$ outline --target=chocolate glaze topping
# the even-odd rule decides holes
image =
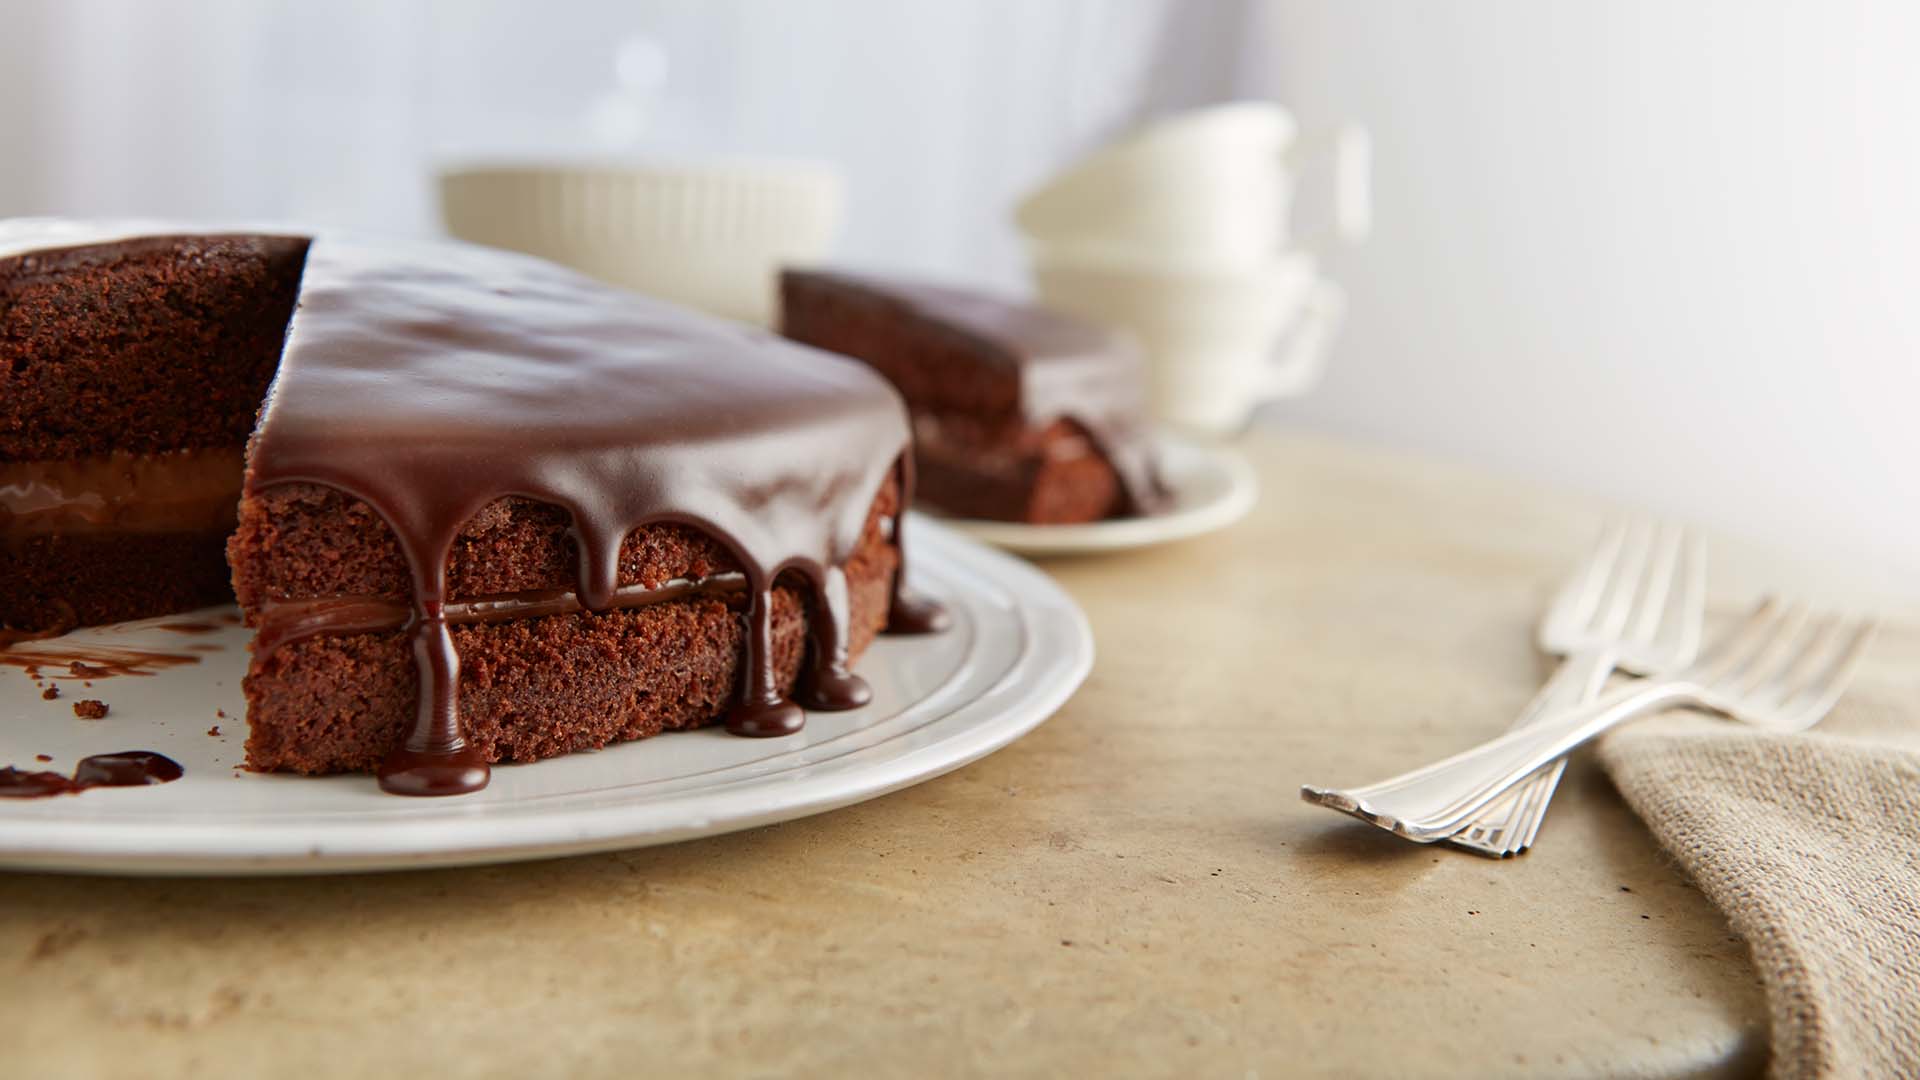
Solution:
[[[489,766],[463,735],[458,700],[459,662],[448,623],[476,614],[449,601],[446,570],[449,550],[462,524],[498,497],[521,495],[567,511],[578,554],[578,583],[564,604],[601,612],[622,604],[617,555],[626,533],[650,522],[675,522],[703,529],[727,547],[743,567],[746,652],[743,693],[725,718],[728,731],[749,736],[784,735],[801,728],[801,707],[779,695],[772,663],[771,593],[776,577],[794,571],[811,586],[813,641],[801,696],[811,708],[850,708],[865,702],[867,687],[847,669],[849,602],[844,570],[870,507],[891,472],[911,484],[907,415],[892,388],[861,364],[615,290],[538,260],[462,245],[380,245],[323,236],[311,242],[283,357],[249,450],[246,492],[297,481],[328,485],[367,502],[393,529],[409,567],[413,594],[405,622],[421,685],[415,724],[379,772],[383,788],[407,795],[457,794],[485,786]],[[901,592],[897,579],[891,631],[937,629],[937,608]],[[392,616],[346,605],[326,630]],[[69,245],[107,240],[62,222],[54,229]],[[19,238],[20,222],[0,226],[0,256]]]
[[[1028,303],[976,291],[835,269],[785,272],[793,277],[810,277],[858,289],[878,299],[897,305],[910,317],[932,323],[971,339],[984,353],[996,357],[1019,375],[1021,417],[1031,427],[1044,427],[1063,418],[1083,426],[1115,470],[1135,514],[1151,513],[1165,505],[1167,495],[1154,463],[1146,421],[1144,357],[1128,341],[1090,323]]]
[[[409,564],[414,596],[408,633],[422,686],[414,729],[380,772],[383,787],[403,794],[471,791],[485,782],[487,766],[461,734],[457,690],[459,664],[447,623],[446,560],[459,527],[490,502],[510,494],[548,502],[569,512],[578,552],[577,600],[588,610],[605,611],[616,602],[619,545],[629,531],[649,522],[672,521],[704,529],[732,550],[747,578],[745,687],[725,721],[731,733],[758,736],[790,734],[804,722],[799,707],[778,695],[771,660],[771,589],[778,574],[795,569],[814,586],[816,670],[845,692],[829,703],[852,704],[858,681],[846,669],[848,601],[843,571],[872,501],[908,443],[904,411],[889,387],[856,364],[593,284],[542,262],[476,249],[447,246],[423,258],[322,238],[310,247],[299,309],[252,448],[248,490],[297,480],[327,484],[368,502],[393,528]]]

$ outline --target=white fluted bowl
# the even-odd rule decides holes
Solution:
[[[440,173],[442,212],[448,230],[459,239],[545,257],[606,281],[727,317],[769,326],[775,317],[777,273],[781,265],[821,261],[828,255],[841,218],[844,185],[832,167],[802,161],[678,165],[494,165],[451,168]]]

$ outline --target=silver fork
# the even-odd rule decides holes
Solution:
[[[1586,562],[1562,587],[1538,624],[1537,641],[1543,652],[1566,658],[1513,726],[1517,729],[1593,699],[1616,668],[1644,677],[1678,669],[1696,659],[1702,638],[1705,592],[1705,544],[1676,525],[1622,521],[1607,527]],[[1474,817],[1447,842],[1464,849],[1498,858],[1522,852],[1533,844],[1565,767],[1564,757],[1546,765]]]
[[[1874,633],[1874,620],[1833,615],[1814,618],[1806,604],[1768,599],[1733,629],[1706,656],[1674,674],[1637,681],[1578,708],[1549,717],[1453,757],[1382,784],[1344,791],[1303,786],[1302,798],[1347,812],[1417,842],[1444,840],[1530,774],[1619,723],[1653,711],[1683,705],[1700,705],[1740,721],[1782,732],[1802,731],[1819,722],[1839,699]]]
[[[1704,615],[1705,546],[1676,526],[1624,521],[1606,529],[1588,560],[1563,586],[1540,623],[1538,634],[1542,650],[1568,657],[1513,726],[1519,728],[1588,701],[1601,690],[1616,666],[1642,676],[1673,670],[1691,662],[1698,652]],[[1565,763],[1556,760],[1485,809],[1447,841],[1479,853],[1499,858],[1531,847]],[[1376,796],[1398,784],[1419,781],[1419,772],[1365,789]]]

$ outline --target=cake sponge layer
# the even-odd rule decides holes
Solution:
[[[192,533],[52,534],[0,539],[0,628],[31,632],[63,632],[75,627],[144,618],[224,603],[230,600],[229,570],[222,553],[226,530]]]
[[[405,559],[388,525],[367,504],[334,489],[312,484],[288,484],[266,489],[241,501],[238,528],[228,546],[236,595],[251,619],[266,603],[340,596],[406,598],[412,595]],[[566,513],[552,506],[524,498],[505,498],[488,505],[459,531],[448,561],[448,599],[459,600],[539,590],[573,588],[577,580],[577,550]],[[739,562],[726,547],[697,528],[658,522],[635,529],[622,542],[619,563],[619,585],[655,587],[676,579],[697,579],[740,570]],[[862,573],[861,561],[891,543],[889,521],[900,510],[898,484],[889,479],[875,498],[858,544],[846,568],[850,577]]]
[[[231,235],[144,238],[0,258],[0,461],[48,461],[73,457],[243,445],[254,425],[261,399],[274,375],[298,288],[308,241],[289,237]]]
[[[464,731],[489,761],[527,761],[712,723],[738,697],[744,642],[742,594],[671,599],[602,614],[584,612],[455,625],[451,631],[461,667],[459,693]],[[254,656],[245,682],[250,730],[246,760],[254,770],[326,773],[374,770],[412,727],[419,683],[404,629],[326,633],[291,640]],[[405,560],[384,521],[360,500],[319,485],[286,484],[247,496],[229,550],[236,590],[250,624],[272,623],[276,606],[345,597],[406,601],[411,596]],[[449,561],[449,601],[552,592],[574,587],[577,554],[565,513],[533,500],[510,498],[493,502],[461,529]],[[859,544],[842,566],[849,585],[851,657],[856,659],[886,622],[899,561],[890,523],[899,510],[899,486],[889,479],[872,504]],[[724,546],[696,528],[661,522],[632,530],[621,547],[620,584],[648,588],[738,573],[739,563]],[[773,591],[773,663],[781,693],[791,693],[808,647],[811,590],[790,571]]]
[[[490,762],[529,761],[711,723],[738,695],[744,632],[736,604],[717,598],[672,601],[600,615],[586,613],[454,627],[453,636],[461,662],[459,689],[465,734]],[[417,677],[403,631],[304,638],[255,661],[244,685],[249,705],[248,766],[257,770],[327,773],[374,770],[411,728],[418,694]],[[889,546],[870,553],[859,576],[850,575],[850,647],[854,658],[863,653],[886,620],[897,557]],[[807,603],[801,590],[782,586],[773,592],[773,664],[782,693],[791,693],[807,647]]]
[[[793,340],[862,360],[890,381],[905,399],[913,419],[918,497],[927,504],[960,516],[1048,524],[1084,523],[1126,512],[1129,502],[1122,478],[1083,424],[1065,416],[1036,419],[1028,415],[1020,359],[987,337],[921,313],[898,297],[835,275],[788,271],[782,277],[781,332]]]

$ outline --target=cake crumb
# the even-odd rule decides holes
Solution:
[[[44,763],[53,761],[52,755],[43,754],[36,754],[35,757],[36,761]]]
[[[96,699],[82,699],[74,704],[73,709],[75,716],[84,719],[97,720],[106,717],[109,711],[109,706],[105,703]]]
[[[227,716],[223,709],[218,709],[217,707],[215,714],[217,718],[223,719]]]
[[[97,677],[107,673],[105,668],[92,666],[80,661],[74,661],[69,664],[68,670],[71,675],[82,678]]]
[[[54,700],[58,698],[59,694],[59,690],[57,685],[50,685],[43,689],[41,696],[45,700]]]
[[[207,730],[206,734],[211,737],[216,737],[220,736],[221,732],[218,725],[213,725]]]

